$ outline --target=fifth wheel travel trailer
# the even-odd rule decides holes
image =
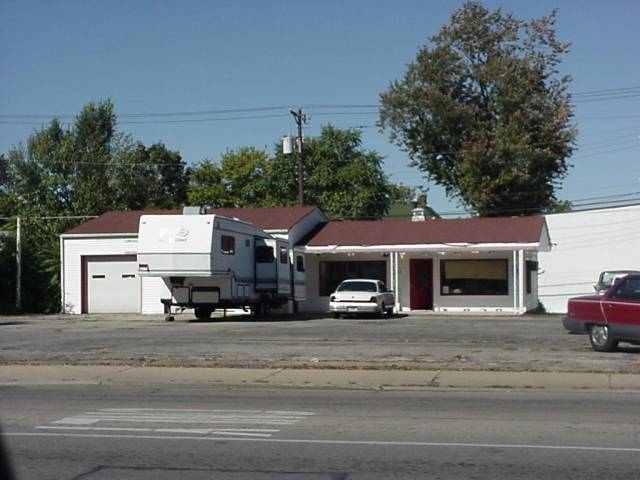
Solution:
[[[173,320],[172,307],[183,309],[194,309],[195,316],[200,319],[209,318],[214,309],[243,308],[258,316],[266,315],[273,308],[282,307],[294,298],[294,283],[291,276],[296,276],[296,284],[304,283],[297,272],[293,272],[287,240],[273,237],[251,224],[235,218],[229,218],[213,214],[184,214],[180,215],[143,215],[140,219],[137,257],[141,276],[161,277],[171,293],[171,298],[162,299],[166,320]]]

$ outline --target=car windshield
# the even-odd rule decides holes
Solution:
[[[343,292],[348,291],[353,292],[357,291],[372,292],[376,292],[376,285],[374,282],[360,281],[351,281],[347,282],[343,282],[338,288],[337,291],[341,291]]]

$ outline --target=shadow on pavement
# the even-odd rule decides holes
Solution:
[[[297,313],[299,314],[273,314],[263,317],[255,317],[251,315],[230,315],[225,317],[221,316],[215,316],[208,319],[198,319],[194,317],[189,317],[186,319],[187,323],[218,323],[225,322],[248,323],[290,322],[297,321],[308,321],[325,319],[329,318],[327,314]]]

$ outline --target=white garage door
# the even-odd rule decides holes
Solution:
[[[138,270],[136,255],[119,255],[115,256],[98,256],[86,258],[87,313],[136,313],[140,311],[140,281],[137,270]]]

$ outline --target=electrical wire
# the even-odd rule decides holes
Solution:
[[[242,107],[213,109],[158,112],[127,112],[119,114],[118,118],[138,118],[161,117],[192,116],[213,115],[235,113],[252,113],[270,111],[284,111],[288,112],[291,107],[287,105],[274,105],[270,106]],[[632,98],[640,97],[640,86],[635,86],[611,89],[603,89],[579,92],[571,94],[571,98],[579,102],[586,102]],[[379,104],[306,104],[301,107],[307,109],[330,109],[349,110],[376,109],[372,111],[353,113],[357,114],[378,114]],[[75,119],[77,115],[67,114],[0,114],[0,119],[48,119],[57,118]],[[336,113],[323,113],[323,115]]]

